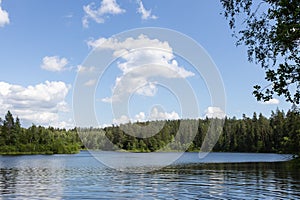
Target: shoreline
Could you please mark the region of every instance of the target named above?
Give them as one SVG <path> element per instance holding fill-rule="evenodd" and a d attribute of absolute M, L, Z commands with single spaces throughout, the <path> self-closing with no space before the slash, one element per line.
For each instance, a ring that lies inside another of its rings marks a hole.
<path fill-rule="evenodd" d="M 51 151 L 47 151 L 45 152 L 0 152 L 0 156 L 15 156 L 30 155 L 59 155 L 63 153 L 55 153 Z M 65 154 L 69 154 L 71 155 L 80 153 L 80 151 L 76 151 L 76 152 L 65 153 Z"/>

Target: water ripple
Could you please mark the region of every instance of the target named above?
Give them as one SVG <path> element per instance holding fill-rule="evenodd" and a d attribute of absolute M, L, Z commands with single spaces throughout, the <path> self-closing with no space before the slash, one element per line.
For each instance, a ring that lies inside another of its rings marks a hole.
<path fill-rule="evenodd" d="M 300 177 L 298 171 L 290 169 L 283 163 L 222 163 L 216 164 L 190 163 L 186 161 L 147 173 L 143 173 L 143 169 L 135 168 L 138 173 L 123 173 L 109 168 L 98 162 L 92 157 L 86 154 L 70 156 L 28 156 L 0 157 L 0 199 L 117 199 L 300 199 Z"/>

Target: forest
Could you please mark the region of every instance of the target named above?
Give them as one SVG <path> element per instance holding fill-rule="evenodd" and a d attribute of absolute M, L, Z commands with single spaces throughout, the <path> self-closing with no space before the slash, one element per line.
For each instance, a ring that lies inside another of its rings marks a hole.
<path fill-rule="evenodd" d="M 60 154 L 77 153 L 82 149 L 105 150 L 111 150 L 137 152 L 172 151 L 197 151 L 211 149 L 216 152 L 243 152 L 284 153 L 299 154 L 300 148 L 300 113 L 296 106 L 286 112 L 278 110 L 272 112 L 269 119 L 261 114 L 253 113 L 252 117 L 243 115 L 241 119 L 234 118 L 216 119 L 189 119 L 141 122 L 130 123 L 117 126 L 113 126 L 102 128 L 76 128 L 68 130 L 49 127 L 47 128 L 40 126 L 33 125 L 27 128 L 21 127 L 19 118 L 14 119 L 13 115 L 8 111 L 3 120 L 0 120 L 0 154 Z"/>
<path fill-rule="evenodd" d="M 8 111 L 3 120 L 0 117 L 0 154 L 61 154 L 78 153 L 80 149 L 80 140 L 76 131 L 76 129 L 70 130 L 61 129 L 57 129 L 52 127 L 45 128 L 45 127 L 33 125 L 28 128 L 21 127 L 20 119 L 17 116 L 15 120 L 10 110 Z"/>

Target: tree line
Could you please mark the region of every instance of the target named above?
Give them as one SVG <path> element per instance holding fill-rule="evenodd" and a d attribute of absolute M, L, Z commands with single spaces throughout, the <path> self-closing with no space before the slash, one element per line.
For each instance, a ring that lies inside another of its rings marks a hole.
<path fill-rule="evenodd" d="M 286 112 L 277 110 L 268 118 L 261 114 L 253 113 L 253 117 L 248 117 L 244 114 L 241 119 L 234 118 L 216 119 L 188 119 L 130 123 L 117 126 L 113 126 L 102 128 L 76 128 L 68 130 L 49 127 L 47 128 L 40 126 L 33 125 L 28 128 L 21 127 L 19 118 L 14 119 L 12 114 L 8 111 L 4 119 L 0 121 L 0 154 L 23 153 L 46 153 L 50 154 L 75 153 L 82 149 L 105 150 L 124 150 L 134 152 L 175 151 L 197 151 L 209 149 L 204 147 L 211 147 L 213 151 L 220 152 L 253 152 L 276 153 L 286 153 L 299 154 L 300 148 L 300 113 L 296 106 L 292 109 Z"/>
<path fill-rule="evenodd" d="M 64 154 L 75 153 L 79 152 L 80 146 L 80 140 L 76 131 L 76 129 L 69 130 L 63 129 L 58 129 L 51 127 L 45 128 L 45 127 L 33 125 L 28 128 L 22 128 L 18 116 L 15 120 L 10 111 L 8 111 L 3 120 L 0 117 L 0 154 Z"/>
<path fill-rule="evenodd" d="M 300 111 L 295 106 L 286 113 L 277 109 L 274 113 L 273 110 L 269 119 L 261 114 L 253 113 L 253 117 L 248 117 L 244 114 L 241 119 L 234 118 L 216 119 L 191 119 L 171 120 L 151 122 L 142 122 L 130 123 L 118 126 L 113 126 L 100 129 L 91 128 L 79 129 L 79 134 L 82 141 L 85 146 L 90 149 L 113 150 L 126 150 L 136 152 L 171 151 L 199 151 L 204 144 L 210 145 L 210 139 L 212 143 L 213 151 L 220 152 L 241 152 L 276 153 L 286 153 L 299 154 L 300 150 Z M 210 130 L 214 132 L 208 135 L 208 140 L 204 141 L 212 124 L 224 124 L 223 126 L 219 126 Z M 218 139 L 213 138 L 215 134 Z M 217 130 L 221 133 L 216 134 Z M 217 140 L 216 144 L 213 140 Z"/>

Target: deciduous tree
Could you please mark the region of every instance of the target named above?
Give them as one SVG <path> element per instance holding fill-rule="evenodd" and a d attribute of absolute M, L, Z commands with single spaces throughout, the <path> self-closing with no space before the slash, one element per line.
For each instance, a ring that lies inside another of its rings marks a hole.
<path fill-rule="evenodd" d="M 265 71 L 265 78 L 270 84 L 263 86 L 255 84 L 253 93 L 258 100 L 268 101 L 275 95 L 284 96 L 286 101 L 299 104 L 300 100 L 300 12 L 300 0 L 262 0 L 258 1 L 250 0 L 220 0 L 224 8 L 224 16 L 228 19 L 230 28 L 233 30 L 233 34 L 237 39 L 237 45 L 245 45 L 248 49 L 248 61 L 260 64 Z"/>

